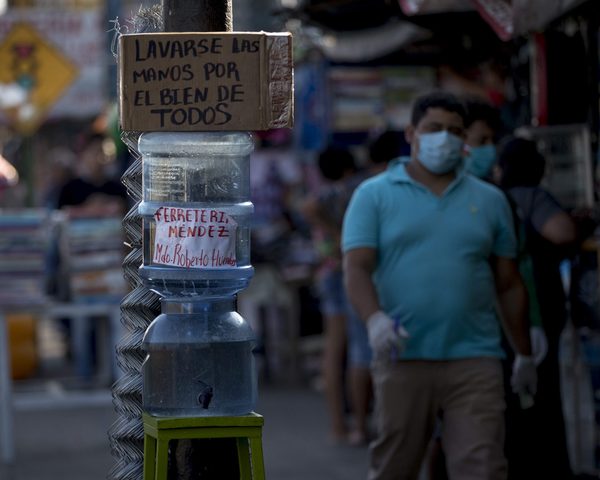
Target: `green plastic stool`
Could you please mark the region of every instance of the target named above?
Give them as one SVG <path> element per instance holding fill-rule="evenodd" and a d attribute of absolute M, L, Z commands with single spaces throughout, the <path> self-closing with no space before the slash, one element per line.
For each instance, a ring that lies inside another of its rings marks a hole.
<path fill-rule="evenodd" d="M 189 439 L 212 439 L 235 438 L 236 442 L 240 476 L 240 480 L 264 480 L 265 476 L 262 446 L 262 427 L 265 421 L 261 415 L 254 413 L 242 416 L 220 417 L 156 417 L 143 413 L 144 433 L 144 480 L 167 480 L 168 470 L 168 449 L 170 440 Z"/>

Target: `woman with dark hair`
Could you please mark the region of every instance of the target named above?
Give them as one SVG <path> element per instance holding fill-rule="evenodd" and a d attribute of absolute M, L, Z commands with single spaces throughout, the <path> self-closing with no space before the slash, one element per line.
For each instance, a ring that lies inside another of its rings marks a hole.
<path fill-rule="evenodd" d="M 315 274 L 321 311 L 324 318 L 324 333 L 325 343 L 323 352 L 322 367 L 325 394 L 330 417 L 330 438 L 335 443 L 346 442 L 355 446 L 365 445 L 368 440 L 368 420 L 371 392 L 371 381 L 369 369 L 371 355 L 366 328 L 350 306 L 343 284 L 340 243 L 341 228 L 344 214 L 353 191 L 365 177 L 356 166 L 354 156 L 348 149 L 330 145 L 318 155 L 318 165 L 324 184 L 319 192 L 305 201 L 303 212 L 311 227 L 311 233 L 315 247 L 320 257 L 320 263 Z M 344 408 L 346 396 L 346 372 L 352 425 L 348 430 Z"/>
<path fill-rule="evenodd" d="M 527 445 L 508 444 L 506 448 L 518 450 L 522 447 L 527 448 L 527 460 L 512 466 L 516 469 L 509 472 L 509 479 L 550 478 L 570 479 L 571 475 L 567 451 L 561 401 L 558 356 L 559 338 L 567 319 L 566 300 L 559 269 L 560 262 L 568 255 L 568 247 L 575 245 L 577 235 L 574 221 L 551 194 L 540 186 L 545 170 L 545 158 L 540 154 L 534 141 L 516 137 L 509 137 L 499 144 L 498 155 L 497 180 L 515 204 L 517 213 L 525 228 L 527 247 L 532 260 L 535 285 L 538 294 L 541 317 L 548 343 L 548 354 L 538 367 L 538 390 L 530 417 L 532 429 L 531 436 L 523 440 Z M 518 459 L 524 456 L 515 455 Z"/>

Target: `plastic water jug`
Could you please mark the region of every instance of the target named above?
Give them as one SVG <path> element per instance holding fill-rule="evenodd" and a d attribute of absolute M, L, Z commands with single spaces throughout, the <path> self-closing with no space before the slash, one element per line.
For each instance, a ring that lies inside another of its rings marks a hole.
<path fill-rule="evenodd" d="M 250 262 L 250 224 L 253 208 L 250 198 L 249 173 L 250 155 L 254 148 L 253 136 L 247 132 L 151 132 L 140 135 L 139 150 L 142 155 L 142 201 L 137 209 L 143 218 L 143 243 L 144 261 L 139 273 L 146 286 L 164 297 L 232 295 L 246 287 L 254 271 Z"/>
<path fill-rule="evenodd" d="M 203 416 L 242 415 L 253 411 L 257 397 L 257 385 L 255 365 L 252 350 L 255 344 L 255 337 L 250 327 L 239 314 L 234 311 L 235 303 L 234 297 L 222 297 L 193 302 L 162 300 L 162 314 L 151 323 L 143 339 L 143 346 L 147 354 L 143 364 L 143 409 L 154 416 Z"/>

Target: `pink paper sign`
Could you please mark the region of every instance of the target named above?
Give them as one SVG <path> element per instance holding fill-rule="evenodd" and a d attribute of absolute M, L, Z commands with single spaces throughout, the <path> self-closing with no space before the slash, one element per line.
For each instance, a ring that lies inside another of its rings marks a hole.
<path fill-rule="evenodd" d="M 187 268 L 223 269 L 236 267 L 236 236 L 237 222 L 223 211 L 212 209 L 161 207 L 154 214 L 156 229 L 152 262 L 156 264 Z"/>

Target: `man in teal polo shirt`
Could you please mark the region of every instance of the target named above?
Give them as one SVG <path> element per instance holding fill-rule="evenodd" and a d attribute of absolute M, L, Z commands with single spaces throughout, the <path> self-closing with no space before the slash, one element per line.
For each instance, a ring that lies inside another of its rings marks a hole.
<path fill-rule="evenodd" d="M 355 191 L 345 216 L 342 238 L 346 287 L 356 310 L 366 322 L 374 358 L 372 369 L 375 390 L 377 437 L 371 445 L 370 480 L 415 480 L 437 417 L 442 417 L 442 440 L 447 459 L 447 468 L 451 480 L 505 480 L 506 463 L 503 453 L 505 407 L 502 376 L 499 315 L 517 353 L 513 368 L 512 387 L 518 393 L 534 395 L 536 386 L 536 370 L 532 359 L 527 318 L 527 296 L 515 262 L 516 244 L 510 208 L 500 190 L 462 172 L 465 110 L 459 100 L 450 93 L 434 92 L 417 99 L 405 135 L 411 146 L 411 158 L 405 162 L 397 160 L 383 173 L 366 181 Z"/>

